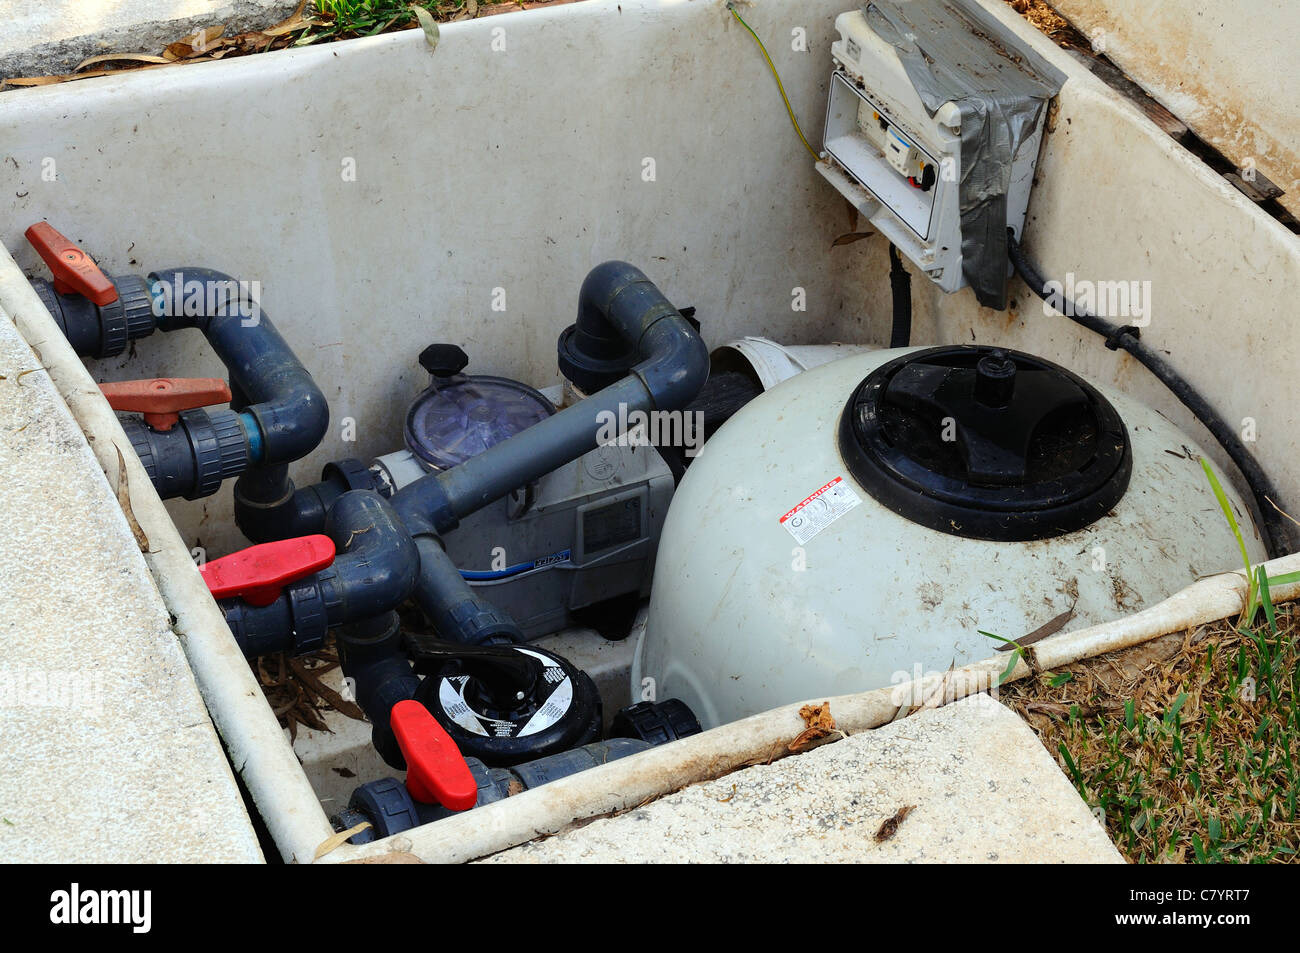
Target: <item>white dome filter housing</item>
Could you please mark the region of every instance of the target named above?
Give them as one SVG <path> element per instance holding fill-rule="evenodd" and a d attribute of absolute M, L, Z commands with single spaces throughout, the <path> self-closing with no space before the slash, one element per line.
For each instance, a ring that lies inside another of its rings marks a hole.
<path fill-rule="evenodd" d="M 1071 609 L 1067 630 L 1123 616 L 1165 598 L 1201 575 L 1239 566 L 1240 552 L 1206 480 L 1192 439 L 1149 408 L 1030 355 L 967 346 L 876 351 L 847 358 L 798 375 L 753 400 L 722 427 L 692 464 L 672 500 L 660 544 L 648 622 L 632 665 L 633 697 L 681 698 L 708 728 L 791 702 L 871 689 L 989 657 L 1000 644 L 979 631 L 1020 638 Z M 1240 515 L 1250 511 L 1230 488 L 1227 496 Z M 1263 558 L 1262 545 L 1249 540 L 1252 559 Z"/>

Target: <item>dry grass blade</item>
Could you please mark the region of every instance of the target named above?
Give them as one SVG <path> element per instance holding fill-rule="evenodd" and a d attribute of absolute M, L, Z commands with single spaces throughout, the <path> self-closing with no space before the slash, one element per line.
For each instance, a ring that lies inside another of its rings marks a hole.
<path fill-rule="evenodd" d="M 347 842 L 350 838 L 372 826 L 369 821 L 364 821 L 349 829 L 336 833 L 321 843 L 316 850 L 313 859 L 317 860 L 336 849 L 343 844 Z"/>
<path fill-rule="evenodd" d="M 130 72 L 164 68 L 175 64 L 169 61 L 163 63 L 142 65 L 115 69 L 92 70 L 81 73 L 73 73 L 34 77 L 19 77 L 6 79 L 0 83 L 0 88 L 10 87 L 21 88 L 40 87 L 74 81 Z"/>
<path fill-rule="evenodd" d="M 130 497 L 130 493 L 126 465 L 122 451 L 115 445 L 118 461 L 118 476 L 116 490 L 116 498 L 130 528 L 137 544 L 142 552 L 149 552 L 150 544 L 147 535 L 133 513 Z"/>

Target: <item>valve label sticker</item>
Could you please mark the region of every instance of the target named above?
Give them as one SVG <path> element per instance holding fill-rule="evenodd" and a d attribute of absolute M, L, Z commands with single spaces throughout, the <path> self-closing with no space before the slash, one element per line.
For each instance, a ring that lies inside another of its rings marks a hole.
<path fill-rule="evenodd" d="M 448 717 L 467 731 L 481 736 L 504 737 L 524 737 L 544 730 L 563 718 L 569 709 L 573 699 L 573 687 L 571 678 L 554 660 L 525 648 L 517 647 L 517 651 L 533 657 L 543 663 L 542 678 L 537 690 L 539 706 L 523 724 L 514 721 L 494 718 L 475 711 L 464 696 L 469 675 L 458 675 L 443 678 L 439 687 L 439 702 Z"/>
<path fill-rule="evenodd" d="M 800 545 L 806 543 L 841 516 L 860 504 L 862 500 L 840 477 L 836 477 L 815 491 L 780 517 L 780 523 Z"/>

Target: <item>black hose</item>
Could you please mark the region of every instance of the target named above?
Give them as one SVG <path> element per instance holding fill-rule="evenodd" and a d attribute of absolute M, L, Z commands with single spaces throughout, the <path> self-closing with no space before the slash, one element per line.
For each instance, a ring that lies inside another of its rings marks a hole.
<path fill-rule="evenodd" d="M 1281 511 L 1278 490 L 1256 459 L 1237 436 L 1236 432 L 1198 391 L 1158 352 L 1141 342 L 1139 329 L 1132 326 L 1119 326 L 1079 308 L 1071 301 L 1067 316 L 1082 326 L 1103 336 L 1107 348 L 1124 350 L 1155 375 L 1210 432 L 1233 461 L 1248 485 L 1261 519 L 1265 546 L 1271 559 L 1294 552 L 1298 547 L 1294 527 Z M 1027 258 L 1012 231 L 1008 230 L 1008 252 L 1015 270 L 1028 287 L 1043 300 L 1055 306 L 1057 295 L 1047 292 L 1047 283 L 1038 270 Z"/>
<path fill-rule="evenodd" d="M 890 277 L 892 300 L 892 322 L 890 342 L 890 348 L 907 347 L 911 341 L 912 305 L 910 283 L 910 276 L 903 266 L 900 254 L 895 246 L 890 242 L 889 255 L 891 264 Z"/>

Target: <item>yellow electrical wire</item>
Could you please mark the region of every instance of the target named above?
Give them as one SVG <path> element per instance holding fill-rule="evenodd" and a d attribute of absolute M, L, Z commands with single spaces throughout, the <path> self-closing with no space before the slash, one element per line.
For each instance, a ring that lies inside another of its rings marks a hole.
<path fill-rule="evenodd" d="M 803 145 L 815 161 L 821 161 L 819 156 L 809 143 L 802 131 L 791 106 L 779 75 L 762 41 L 750 26 L 745 22 L 736 9 L 733 3 L 728 2 L 727 6 L 735 18 L 749 33 L 757 44 L 776 82 L 791 122 Z"/>

